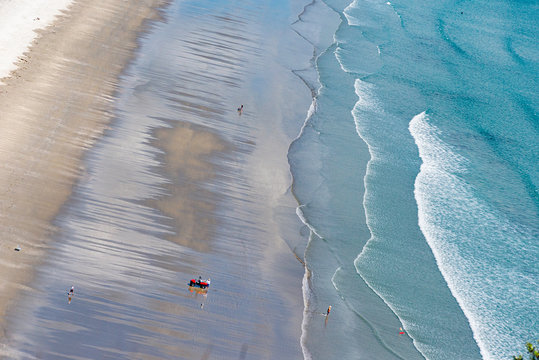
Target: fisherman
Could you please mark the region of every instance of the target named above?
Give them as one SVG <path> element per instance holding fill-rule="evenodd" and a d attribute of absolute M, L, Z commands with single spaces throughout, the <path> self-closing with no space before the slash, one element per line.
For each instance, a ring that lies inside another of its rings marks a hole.
<path fill-rule="evenodd" d="M 326 315 L 327 317 L 329 315 L 332 307 L 330 306 L 332 305 L 330 305 L 327 310 Z"/>
<path fill-rule="evenodd" d="M 200 275 L 196 282 L 197 285 L 201 285 L 200 284 L 202 280 L 201 276 Z"/>

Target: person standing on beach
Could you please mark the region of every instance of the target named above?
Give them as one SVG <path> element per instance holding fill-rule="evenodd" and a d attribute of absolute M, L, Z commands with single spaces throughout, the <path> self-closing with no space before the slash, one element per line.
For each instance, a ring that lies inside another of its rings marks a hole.
<path fill-rule="evenodd" d="M 70 304 L 71 301 L 74 294 L 74 286 L 72 286 L 68 293 L 68 303 Z"/>

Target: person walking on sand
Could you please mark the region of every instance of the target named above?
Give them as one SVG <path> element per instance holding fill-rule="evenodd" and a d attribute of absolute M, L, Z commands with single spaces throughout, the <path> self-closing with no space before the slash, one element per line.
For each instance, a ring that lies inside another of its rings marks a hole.
<path fill-rule="evenodd" d="M 73 296 L 74 294 L 74 286 L 72 286 L 68 293 L 68 302 L 70 305 Z"/>

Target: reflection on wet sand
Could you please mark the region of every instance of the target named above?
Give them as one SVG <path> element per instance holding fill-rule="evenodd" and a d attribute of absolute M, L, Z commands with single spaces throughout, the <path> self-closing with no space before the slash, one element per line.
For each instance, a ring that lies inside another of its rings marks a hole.
<path fill-rule="evenodd" d="M 282 239 L 271 207 L 290 185 L 285 146 L 274 147 L 273 139 L 283 135 L 274 122 L 282 114 L 255 110 L 255 103 L 293 101 L 297 89 L 294 82 L 281 87 L 290 77 L 278 64 L 273 68 L 259 58 L 264 45 L 258 33 L 275 34 L 259 27 L 269 25 L 260 22 L 271 2 L 262 6 L 259 1 L 236 3 L 218 2 L 178 1 L 170 5 L 168 22 L 156 24 L 153 32 L 142 44 L 137 60 L 124 75 L 115 105 L 116 116 L 105 136 L 85 157 L 85 173 L 56 221 L 56 240 L 42 266 L 38 268 L 32 296 L 24 297 L 9 320 L 8 349 L 22 352 L 22 358 L 61 359 L 243 359 L 301 358 L 299 335 L 303 306 L 300 287 L 303 269 Z M 212 279 L 212 289 L 206 294 L 185 287 L 192 274 L 204 274 Z M 64 289 L 72 284 L 77 286 L 76 300 L 66 305 Z M 279 91 L 269 91 L 263 100 L 253 96 L 277 82 Z M 243 101 L 249 110 L 239 117 L 236 110 Z M 250 80 L 263 84 L 255 93 L 250 86 Z M 258 154 L 254 151 L 265 141 L 267 151 Z M 271 176 L 258 176 L 260 169 Z M 291 239 L 299 233 L 287 231 Z"/>
<path fill-rule="evenodd" d="M 24 251 L 16 252 L 0 251 L 0 337 L 3 336 L 5 314 L 10 304 L 17 304 L 16 295 L 28 287 L 36 266 L 44 259 L 56 228 L 50 224 L 67 200 L 80 173 L 80 164 L 83 152 L 93 145 L 111 119 L 112 100 L 120 74 L 131 58 L 137 46 L 138 32 L 145 28 L 142 23 L 149 18 L 155 18 L 159 12 L 153 6 L 163 5 L 166 1 L 131 2 L 119 0 L 94 0 L 90 1 L 73 1 L 72 6 L 49 27 L 38 31 L 38 36 L 29 50 L 19 58 L 18 67 L 9 78 L 2 79 L 0 93 L 0 249 L 11 249 L 18 244 Z M 9 7 L 26 8 L 26 2 L 1 1 L 4 16 L 12 16 Z M 0 35 L 8 38 L 8 49 L 20 41 L 16 33 Z M 49 3 L 40 1 L 42 7 Z M 3 47 L 0 54 L 4 56 Z"/>

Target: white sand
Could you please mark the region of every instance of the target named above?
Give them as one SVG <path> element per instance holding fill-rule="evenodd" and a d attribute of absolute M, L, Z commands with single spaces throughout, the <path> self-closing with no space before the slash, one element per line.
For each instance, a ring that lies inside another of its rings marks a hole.
<path fill-rule="evenodd" d="M 67 9 L 69 5 L 74 1 L 71 0 L 0 0 L 0 79 L 7 77 L 12 70 L 16 69 L 15 63 L 28 49 L 34 39 L 38 36 L 37 29 L 43 29 L 52 23 L 57 15 L 61 14 L 61 11 Z"/>

